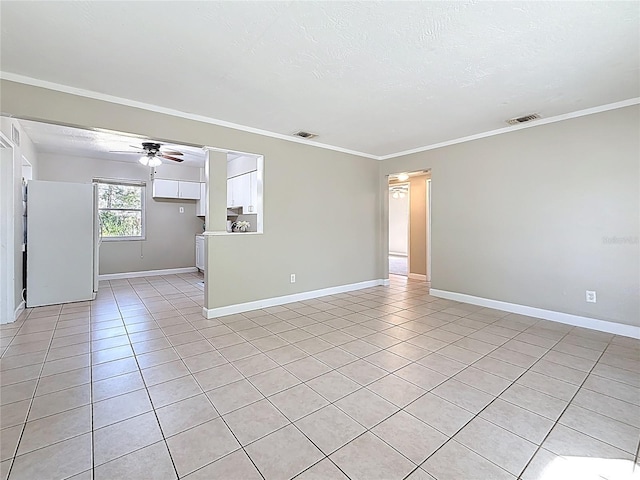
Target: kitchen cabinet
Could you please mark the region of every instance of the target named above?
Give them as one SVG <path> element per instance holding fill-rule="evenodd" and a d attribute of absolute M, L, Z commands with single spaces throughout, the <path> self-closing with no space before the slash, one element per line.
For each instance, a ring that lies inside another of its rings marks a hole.
<path fill-rule="evenodd" d="M 195 247 L 196 257 L 196 266 L 199 270 L 204 272 L 205 268 L 205 257 L 204 252 L 205 254 L 204 236 L 199 235 L 195 237 L 195 243 L 196 249 Z"/>
<path fill-rule="evenodd" d="M 243 207 L 243 213 L 257 213 L 257 171 L 244 174 L 234 177 L 228 179 L 227 188 L 227 206 L 232 208 Z"/>
<path fill-rule="evenodd" d="M 227 207 L 234 207 L 234 191 L 238 187 L 234 188 L 234 187 L 236 183 L 235 177 L 231 178 L 228 178 L 227 183 Z"/>
<path fill-rule="evenodd" d="M 153 198 L 168 198 L 188 200 L 196 200 L 200 199 L 201 186 L 199 182 L 180 181 L 176 180 L 158 179 L 154 179 L 153 184 L 153 189 L 152 194 Z"/>
<path fill-rule="evenodd" d="M 178 181 L 170 180 L 158 179 L 154 179 L 153 183 L 153 187 L 152 196 L 155 198 L 178 198 Z"/>
<path fill-rule="evenodd" d="M 206 217 L 206 183 L 202 182 L 204 183 L 200 183 L 200 196 L 196 203 L 196 216 L 201 217 Z"/>
<path fill-rule="evenodd" d="M 256 213 L 257 211 L 258 190 L 257 187 L 257 171 L 254 171 L 249 174 L 249 193 L 248 202 L 243 210 L 244 213 Z"/>
<path fill-rule="evenodd" d="M 178 181 L 179 191 L 179 198 L 184 199 L 192 199 L 196 200 L 200 199 L 201 191 L 200 182 L 192 182 Z"/>

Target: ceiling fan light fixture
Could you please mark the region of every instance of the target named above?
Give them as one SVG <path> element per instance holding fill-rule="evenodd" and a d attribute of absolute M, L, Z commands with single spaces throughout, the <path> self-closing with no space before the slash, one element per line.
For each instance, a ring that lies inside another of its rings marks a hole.
<path fill-rule="evenodd" d="M 134 145 L 130 146 L 139 151 L 110 151 L 110 153 L 123 154 L 134 154 L 141 155 L 138 160 L 141 165 L 155 167 L 160 165 L 163 163 L 161 158 L 179 163 L 183 163 L 184 159 L 179 157 L 185 155 L 181 152 L 176 150 L 161 150 L 162 145 L 158 143 L 148 142 L 143 142 L 141 149 Z"/>

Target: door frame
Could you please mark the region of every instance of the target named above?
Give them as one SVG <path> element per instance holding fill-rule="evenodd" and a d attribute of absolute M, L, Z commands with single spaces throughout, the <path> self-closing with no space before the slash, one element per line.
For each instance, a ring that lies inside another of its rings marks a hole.
<path fill-rule="evenodd" d="M 429 176 L 425 180 L 425 195 L 424 200 L 425 204 L 426 226 L 426 275 L 416 274 L 410 274 L 410 247 L 411 243 L 410 230 L 408 235 L 407 278 L 419 280 L 423 281 L 430 285 L 431 279 L 431 273 L 432 251 L 431 246 L 432 234 L 432 210 L 431 203 L 432 197 L 431 193 L 432 177 L 433 173 L 431 168 L 425 168 L 414 170 L 406 171 L 410 176 L 419 174 Z M 389 206 L 389 186 L 394 185 L 390 183 L 391 177 L 397 177 L 398 173 L 390 173 L 382 175 L 382 181 L 384 181 L 384 190 L 382 207 L 383 229 L 384 236 L 382 240 L 383 250 L 383 279 L 388 286 L 389 278 L 389 227 L 390 223 Z M 411 207 L 411 197 L 409 197 L 409 227 L 410 229 Z M 409 183 L 409 193 L 411 188 L 410 180 L 397 183 Z"/>
<path fill-rule="evenodd" d="M 15 322 L 15 226 L 14 221 L 15 199 L 15 160 L 16 150 L 14 145 L 5 135 L 0 132 L 0 148 L 1 152 L 0 177 L 0 216 L 1 220 L 0 227 L 0 280 L 0 297 L 1 301 L 0 324 Z"/>
<path fill-rule="evenodd" d="M 432 205 L 431 207 L 432 197 L 431 191 L 432 185 L 431 174 L 427 180 L 427 193 L 426 197 L 427 202 L 427 206 L 426 210 L 428 218 L 427 219 L 427 256 L 426 254 L 427 262 L 426 271 L 427 281 L 430 285 L 431 281 L 431 259 L 432 247 L 431 243 L 432 221 Z"/>

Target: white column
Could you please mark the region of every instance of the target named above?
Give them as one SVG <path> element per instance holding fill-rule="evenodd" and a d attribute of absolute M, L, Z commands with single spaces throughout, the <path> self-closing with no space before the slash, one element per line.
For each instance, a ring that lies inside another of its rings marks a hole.
<path fill-rule="evenodd" d="M 206 204 L 204 253 L 205 275 L 204 304 L 204 309 L 212 308 L 212 300 L 209 295 L 210 280 L 215 274 L 213 264 L 213 257 L 210 253 L 210 245 L 213 239 L 213 234 L 226 232 L 227 210 L 227 156 L 225 152 L 205 147 L 206 152 L 205 161 Z"/>

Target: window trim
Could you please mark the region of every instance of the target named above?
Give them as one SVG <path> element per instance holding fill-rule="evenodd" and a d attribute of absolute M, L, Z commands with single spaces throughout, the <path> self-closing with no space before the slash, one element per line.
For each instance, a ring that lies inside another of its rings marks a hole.
<path fill-rule="evenodd" d="M 122 208 L 99 208 L 98 198 L 96 198 L 96 214 L 99 222 L 99 215 L 101 210 L 116 211 L 141 211 L 141 235 L 137 236 L 103 236 L 101 230 L 100 235 L 101 241 L 106 242 L 135 241 L 142 241 L 146 240 L 146 182 L 144 181 L 122 179 L 100 178 L 94 178 L 93 183 L 97 184 L 98 190 L 100 184 L 139 187 L 141 188 L 141 205 L 140 209 Z"/>

